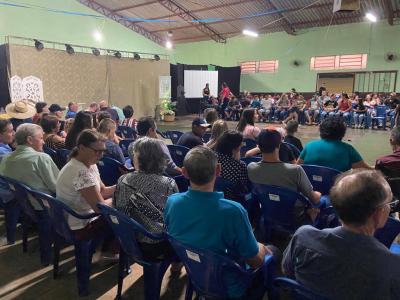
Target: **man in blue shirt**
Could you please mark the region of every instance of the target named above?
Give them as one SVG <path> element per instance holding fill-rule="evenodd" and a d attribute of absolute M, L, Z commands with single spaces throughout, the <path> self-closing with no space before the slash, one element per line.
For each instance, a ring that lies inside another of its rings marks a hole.
<path fill-rule="evenodd" d="M 384 227 L 391 209 L 397 202 L 393 200 L 389 185 L 379 173 L 373 170 L 359 169 L 344 173 L 337 180 L 330 193 L 330 199 L 342 222 L 342 226 L 320 230 L 307 225 L 298 229 L 285 251 L 282 266 L 285 273 L 318 294 L 329 299 L 339 299 L 343 300 L 352 299 L 400 299 L 400 256 L 393 253 L 377 240 L 374 236 L 376 230 Z"/>
<path fill-rule="evenodd" d="M 76 115 L 78 110 L 78 106 L 76 102 L 69 102 L 68 106 L 68 110 L 66 114 L 65 119 L 74 118 L 75 118 Z"/>
<path fill-rule="evenodd" d="M 269 249 L 256 241 L 246 211 L 239 203 L 224 199 L 223 193 L 213 191 L 216 178 L 220 174 L 221 166 L 217 162 L 217 156 L 213 151 L 204 146 L 198 146 L 189 151 L 185 158 L 182 172 L 190 181 L 191 188 L 186 192 L 172 195 L 168 198 L 164 214 L 165 224 L 170 235 L 177 240 L 185 244 L 198 248 L 210 250 L 221 255 L 226 255 L 241 264 L 245 263 L 254 268 L 258 268 L 263 264 L 265 255 L 272 253 Z M 241 297 L 246 292 L 242 282 L 238 282 L 233 274 L 226 274 L 225 280 L 230 297 Z"/>

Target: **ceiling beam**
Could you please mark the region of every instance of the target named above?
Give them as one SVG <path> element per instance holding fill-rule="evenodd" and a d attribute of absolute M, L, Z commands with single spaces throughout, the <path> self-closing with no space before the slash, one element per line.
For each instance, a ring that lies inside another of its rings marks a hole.
<path fill-rule="evenodd" d="M 277 14 L 280 19 L 281 23 L 283 23 L 282 26 L 287 34 L 294 35 L 296 30 L 295 29 L 285 16 L 280 12 L 277 13 Z M 273 4 L 271 0 L 267 0 L 267 2 L 271 7 L 273 9 L 277 11 L 278 11 L 278 8 Z"/>
<path fill-rule="evenodd" d="M 221 8 L 227 6 L 226 2 L 225 4 L 221 4 L 214 6 L 202 7 L 204 8 L 192 10 L 189 12 L 194 13 L 208 11 Z M 173 14 L 156 17 L 150 18 L 147 19 L 150 20 L 160 20 L 174 17 L 179 15 L 179 13 L 175 13 Z M 229 6 L 231 6 L 252 2 L 261 1 L 259 0 L 244 0 L 240 1 L 229 3 Z M 144 21 L 136 21 L 136 23 L 139 23 Z M 159 1 L 154 1 L 157 2 Z"/>
<path fill-rule="evenodd" d="M 134 5 L 126 6 L 111 10 L 114 12 L 117 12 L 131 9 L 140 7 L 149 5 L 154 4 L 159 2 L 157 1 L 149 1 L 151 2 L 146 2 Z"/>
<path fill-rule="evenodd" d="M 150 32 L 141 26 L 133 23 L 125 19 L 120 15 L 114 12 L 92 0 L 76 0 L 79 2 L 94 10 L 103 15 L 115 21 L 137 33 L 142 35 L 154 42 L 162 46 L 165 46 L 165 40 L 161 39 L 158 35 Z"/>
<path fill-rule="evenodd" d="M 193 24 L 188 27 L 193 27 L 209 36 L 210 38 L 219 43 L 226 43 L 226 39 L 222 35 L 207 24 L 203 23 L 192 23 L 193 20 L 198 20 L 198 18 L 189 11 L 173 1 L 174 0 L 159 0 L 159 3 L 173 13 L 176 13 L 181 18 L 191 24 Z M 169 30 L 171 29 L 166 29 Z"/>
<path fill-rule="evenodd" d="M 184 25 L 186 26 L 168 27 L 162 28 L 155 30 L 151 31 L 152 33 L 163 32 L 171 30 L 177 30 L 186 29 L 194 26 L 192 25 Z M 220 21 L 210 22 L 207 23 L 208 25 L 213 24 L 220 24 L 235 21 L 240 20 L 240 18 L 228 18 L 230 19 L 225 19 Z M 316 8 L 323 8 L 325 7 L 332 6 L 332 3 L 327 3 L 323 4 L 317 4 L 313 6 L 308 7 L 307 9 Z M 294 12 L 299 10 L 303 8 L 301 7 L 297 7 L 299 8 L 294 8 L 286 10 L 285 13 Z M 273 12 L 270 14 L 267 15 L 269 16 L 274 15 L 278 13 L 279 12 Z M 265 15 L 261 16 L 255 16 L 251 18 L 265 17 Z M 292 26 L 294 26 L 293 23 Z"/>
<path fill-rule="evenodd" d="M 388 20 L 388 24 L 392 26 L 394 25 L 394 12 L 392 4 L 390 0 L 383 0 L 384 10 L 385 8 L 385 14 Z"/>

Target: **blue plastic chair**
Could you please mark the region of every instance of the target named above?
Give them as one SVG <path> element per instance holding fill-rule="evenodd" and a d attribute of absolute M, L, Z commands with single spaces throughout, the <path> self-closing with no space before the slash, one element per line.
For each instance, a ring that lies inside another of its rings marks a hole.
<path fill-rule="evenodd" d="M 319 192 L 323 195 L 328 195 L 330 190 L 334 184 L 336 178 L 341 172 L 337 170 L 331 168 L 314 165 L 301 165 L 312 185 L 314 190 Z"/>
<path fill-rule="evenodd" d="M 271 233 L 272 229 L 293 233 L 297 228 L 295 221 L 295 217 L 294 210 L 296 201 L 300 201 L 304 204 L 305 208 L 312 207 L 312 203 L 304 196 L 294 191 L 284 188 L 276 186 L 259 184 L 253 183 L 253 197 L 260 202 L 263 214 L 265 235 L 266 241 L 269 241 L 271 237 Z"/>
<path fill-rule="evenodd" d="M 203 136 L 202 138 L 204 142 L 205 143 L 209 142 L 210 138 L 211 138 L 211 134 L 210 132 L 206 132 Z"/>
<path fill-rule="evenodd" d="M 58 167 L 61 169 L 68 161 L 69 156 L 71 151 L 67 149 L 60 149 L 56 150 L 57 155 L 57 159 Z"/>
<path fill-rule="evenodd" d="M 254 156 L 250 157 L 243 157 L 242 156 L 241 161 L 245 162 L 246 165 L 248 165 L 253 162 L 260 162 L 262 159 L 262 157 L 258 156 Z"/>
<path fill-rule="evenodd" d="M 372 122 L 372 129 L 374 128 L 374 124 L 377 122 L 379 123 L 380 119 L 381 120 L 383 127 L 384 131 L 386 128 L 386 117 L 387 119 L 386 110 L 386 106 L 384 105 L 378 105 L 376 108 L 376 116 L 372 116 L 371 118 Z"/>
<path fill-rule="evenodd" d="M 170 138 L 172 142 L 174 145 L 177 144 L 177 143 L 179 139 L 183 134 L 183 132 L 179 131 L 172 130 L 170 131 L 166 131 L 165 134 L 168 138 Z"/>
<path fill-rule="evenodd" d="M 158 130 L 156 130 L 157 134 L 163 138 L 163 139 L 167 139 L 168 137 L 166 134 Z"/>
<path fill-rule="evenodd" d="M 220 255 L 208 250 L 200 249 L 183 244 L 169 235 L 168 238 L 177 255 L 185 267 L 188 277 L 188 283 L 186 289 L 185 300 L 192 299 L 193 291 L 195 291 L 199 299 L 206 297 L 227 298 L 228 291 L 224 281 L 224 277 L 227 272 L 234 273 L 237 277 L 237 281 L 243 283 L 243 285 L 249 287 L 257 272 L 264 272 L 266 280 L 265 285 L 268 287 L 268 292 L 272 292 L 269 288 L 272 288 L 272 280 L 274 276 L 275 266 L 273 256 L 266 256 L 263 266 L 256 270 L 250 269 L 248 270 L 233 260 L 225 256 Z"/>
<path fill-rule="evenodd" d="M 376 240 L 377 239 L 389 249 L 393 252 L 400 255 L 399 248 L 396 244 L 393 244 L 394 239 L 400 234 L 400 221 L 392 217 L 389 217 L 384 227 L 376 231 L 375 236 Z"/>
<path fill-rule="evenodd" d="M 183 166 L 183 162 L 186 155 L 190 150 L 189 148 L 183 146 L 177 145 L 167 145 L 169 151 L 172 159 L 174 162 L 178 167 L 182 167 Z"/>
<path fill-rule="evenodd" d="M 117 132 L 118 132 L 117 135 L 118 135 L 125 139 L 135 139 L 137 138 L 137 134 L 136 129 L 135 131 L 132 127 L 126 126 L 121 126 L 123 125 L 119 126 L 118 125 Z"/>
<path fill-rule="evenodd" d="M 257 147 L 257 142 L 255 140 L 249 139 L 244 139 L 243 142 L 242 146 L 240 152 L 241 150 L 241 156 L 244 157 L 247 151 L 248 151 L 256 147 Z"/>
<path fill-rule="evenodd" d="M 121 148 L 123 153 L 125 157 L 128 157 L 129 156 L 128 151 L 129 146 L 133 141 L 134 143 L 135 139 L 124 139 L 119 142 L 120 149 Z"/>
<path fill-rule="evenodd" d="M 43 148 L 43 152 L 47 154 L 52 158 L 54 162 L 56 162 L 57 152 L 54 150 L 44 145 Z"/>
<path fill-rule="evenodd" d="M 159 299 L 162 280 L 165 273 L 169 266 L 171 261 L 167 259 L 157 262 L 150 262 L 143 259 L 143 256 L 136 237 L 137 234 L 141 234 L 156 241 L 161 241 L 165 240 L 164 234 L 159 235 L 153 234 L 148 231 L 140 224 L 131 218 L 113 208 L 100 204 L 98 206 L 102 214 L 108 222 L 120 244 L 120 252 L 119 265 L 117 299 L 121 299 L 122 288 L 125 271 L 128 264 L 128 260 L 132 259 L 137 263 L 143 267 L 144 284 L 145 294 L 145 300 L 155 300 Z"/>
<path fill-rule="evenodd" d="M 180 193 L 186 192 L 188 189 L 190 185 L 190 181 L 183 175 L 179 175 L 174 177 L 173 177 L 178 187 Z"/>
<path fill-rule="evenodd" d="M 276 277 L 273 282 L 274 286 L 278 288 L 281 291 L 286 290 L 284 291 L 289 291 L 290 295 L 291 295 L 291 299 L 296 300 L 327 300 L 329 299 L 318 295 L 302 285 L 296 281 L 292 279 L 284 277 Z"/>
<path fill-rule="evenodd" d="M 19 219 L 21 212 L 20 213 L 20 208 L 15 198 L 14 198 L 9 201 L 5 203 L 0 198 L 0 209 L 4 210 L 4 215 L 6 231 L 7 244 L 10 245 L 14 244 L 16 240 L 16 232 L 17 224 L 19 223 Z M 0 180 L 5 182 L 5 180 L 1 179 Z"/>
<path fill-rule="evenodd" d="M 69 226 L 67 220 L 67 216 L 70 215 L 83 220 L 91 219 L 100 215 L 95 213 L 83 215 L 78 214 L 62 202 L 47 194 L 36 191 L 32 191 L 35 198 L 42 201 L 48 209 L 49 214 L 54 230 L 54 242 L 53 265 L 53 277 L 55 280 L 58 276 L 59 270 L 59 265 L 60 251 L 63 244 L 74 245 L 75 258 L 78 292 L 79 296 L 85 296 L 89 295 L 89 290 L 90 272 L 93 253 L 95 252 L 96 247 L 100 244 L 104 237 L 100 237 L 94 240 L 77 240 Z"/>
<path fill-rule="evenodd" d="M 120 176 L 128 172 L 132 171 L 126 167 L 118 161 L 112 158 L 108 157 L 103 157 L 97 164 L 99 171 L 101 179 L 106 186 L 111 186 L 116 184 L 117 183 Z"/>
<path fill-rule="evenodd" d="M 284 142 L 282 142 L 282 143 L 287 145 L 292 151 L 296 159 L 300 156 L 300 150 L 294 145 L 290 143 Z"/>
<path fill-rule="evenodd" d="M 32 195 L 33 191 L 30 187 L 16 180 L 6 177 L 1 176 L 1 179 L 5 181 L 9 186 L 10 190 L 14 192 L 16 204 L 13 208 L 12 214 L 9 226 L 10 226 L 9 230 L 14 232 L 14 240 L 15 236 L 16 225 L 18 221 L 18 217 L 21 216 L 22 222 L 22 244 L 23 252 L 26 253 L 28 249 L 28 233 L 32 224 L 36 225 L 38 229 L 40 254 L 40 258 L 42 266 L 46 266 L 50 264 L 51 260 L 52 230 L 48 213 L 46 208 L 40 200 L 36 200 Z M 37 208 L 41 208 L 43 210 L 35 210 L 30 201 L 37 203 Z"/>

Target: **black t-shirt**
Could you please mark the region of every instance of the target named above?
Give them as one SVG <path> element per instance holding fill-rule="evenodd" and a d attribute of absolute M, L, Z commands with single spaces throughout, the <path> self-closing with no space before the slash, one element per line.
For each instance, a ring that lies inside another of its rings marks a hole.
<path fill-rule="evenodd" d="M 208 96 L 210 95 L 210 91 L 209 88 L 204 88 L 203 91 L 204 94 Z"/>
<path fill-rule="evenodd" d="M 281 143 L 279 151 L 279 157 L 280 161 L 284 162 L 289 163 L 296 159 L 295 155 L 294 155 L 292 150 L 291 150 L 287 144 Z"/>
<path fill-rule="evenodd" d="M 396 109 L 397 105 L 400 105 L 400 99 L 396 98 L 395 98 L 390 101 L 390 105 L 391 109 Z"/>
<path fill-rule="evenodd" d="M 296 146 L 297 149 L 301 152 L 303 149 L 302 143 L 301 143 L 300 139 L 297 138 L 293 136 L 289 135 L 287 135 L 284 139 L 285 142 L 288 143 L 292 144 L 292 145 Z"/>
<path fill-rule="evenodd" d="M 191 132 L 187 132 L 182 135 L 179 139 L 177 143 L 177 145 L 184 146 L 190 149 L 195 147 L 199 145 L 203 145 L 203 141 L 200 137 L 196 136 L 191 130 Z"/>

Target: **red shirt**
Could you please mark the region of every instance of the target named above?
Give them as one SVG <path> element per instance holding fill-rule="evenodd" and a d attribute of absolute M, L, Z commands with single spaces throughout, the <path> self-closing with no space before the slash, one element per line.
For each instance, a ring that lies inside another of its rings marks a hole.
<path fill-rule="evenodd" d="M 381 157 L 376 160 L 376 165 L 379 165 L 387 167 L 394 171 L 399 171 L 400 173 L 400 150 L 396 150 L 391 154 L 384 156 Z"/>
<path fill-rule="evenodd" d="M 340 103 L 339 108 L 340 111 L 344 111 L 348 110 L 350 106 L 349 104 L 349 100 L 347 98 L 346 100 L 342 100 Z"/>
<path fill-rule="evenodd" d="M 230 87 L 226 87 L 222 89 L 221 94 L 222 99 L 227 98 L 229 98 L 230 94 L 231 96 L 231 92 L 229 88 Z"/>

